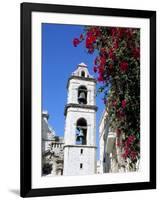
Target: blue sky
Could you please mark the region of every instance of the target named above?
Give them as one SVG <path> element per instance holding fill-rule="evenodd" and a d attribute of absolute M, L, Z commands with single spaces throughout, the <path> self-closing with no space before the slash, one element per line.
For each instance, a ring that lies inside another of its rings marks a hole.
<path fill-rule="evenodd" d="M 49 120 L 49 124 L 53 127 L 57 135 L 62 136 L 64 135 L 64 129 L 65 121 L 64 112 L 64 108 L 67 102 L 67 88 L 66 90 L 67 81 L 71 74 L 76 68 L 79 63 L 83 62 L 88 65 L 88 67 L 90 74 L 95 75 L 93 71 L 94 60 L 96 56 L 96 52 L 93 54 L 88 54 L 83 43 L 76 47 L 73 46 L 72 42 L 74 38 L 79 36 L 84 30 L 84 26 L 71 25 L 49 24 L 42 24 L 42 109 L 48 111 L 50 116 Z M 96 102 L 98 109 L 96 117 L 96 121 L 97 131 L 96 130 L 97 145 L 98 147 L 98 126 L 102 111 L 103 111 L 104 107 L 102 99 L 104 96 L 100 95 L 96 97 Z M 99 86 L 97 83 L 97 89 Z"/>

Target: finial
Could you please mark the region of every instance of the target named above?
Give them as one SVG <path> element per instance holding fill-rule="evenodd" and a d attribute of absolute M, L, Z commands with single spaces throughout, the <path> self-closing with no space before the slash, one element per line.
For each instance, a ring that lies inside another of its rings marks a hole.
<path fill-rule="evenodd" d="M 42 114 L 42 116 L 48 120 L 49 118 L 49 116 L 48 111 L 43 111 Z"/>
<path fill-rule="evenodd" d="M 86 64 L 82 62 L 83 63 L 78 64 L 78 68 L 79 66 L 82 67 L 87 67 L 87 65 Z"/>

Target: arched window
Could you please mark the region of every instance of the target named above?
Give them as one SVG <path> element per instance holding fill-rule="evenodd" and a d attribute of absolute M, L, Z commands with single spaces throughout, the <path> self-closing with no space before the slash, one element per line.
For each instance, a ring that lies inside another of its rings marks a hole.
<path fill-rule="evenodd" d="M 85 72 L 83 70 L 81 73 L 82 78 L 83 77 L 85 77 Z"/>
<path fill-rule="evenodd" d="M 81 119 L 78 119 L 76 126 L 76 144 L 81 145 L 86 145 L 87 143 L 87 121 L 83 118 L 79 118 Z"/>
<path fill-rule="evenodd" d="M 84 86 L 80 86 L 78 89 L 78 103 L 81 104 L 87 104 L 87 88 Z"/>
<path fill-rule="evenodd" d="M 63 175 L 63 169 L 59 168 L 57 168 L 56 171 L 56 175 Z"/>

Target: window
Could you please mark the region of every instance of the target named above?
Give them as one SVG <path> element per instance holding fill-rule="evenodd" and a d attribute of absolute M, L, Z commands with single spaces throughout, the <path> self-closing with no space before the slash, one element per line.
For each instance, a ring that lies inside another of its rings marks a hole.
<path fill-rule="evenodd" d="M 81 73 L 82 78 L 83 77 L 85 77 L 85 72 L 83 70 Z"/>
<path fill-rule="evenodd" d="M 83 118 L 81 118 L 77 120 L 76 131 L 76 144 L 79 145 L 86 145 L 87 143 L 87 121 Z"/>
<path fill-rule="evenodd" d="M 59 168 L 56 170 L 56 175 L 63 175 L 63 170 Z"/>
<path fill-rule="evenodd" d="M 78 103 L 81 104 L 87 104 L 87 88 L 84 86 L 80 86 L 78 89 Z"/>
<path fill-rule="evenodd" d="M 83 168 L 83 164 L 81 162 L 80 164 L 80 169 L 82 169 Z"/>
<path fill-rule="evenodd" d="M 83 154 L 83 149 L 81 149 L 80 153 Z"/>
<path fill-rule="evenodd" d="M 43 166 L 42 170 L 44 175 L 46 175 L 51 174 L 52 170 L 52 164 L 48 163 L 45 163 Z"/>

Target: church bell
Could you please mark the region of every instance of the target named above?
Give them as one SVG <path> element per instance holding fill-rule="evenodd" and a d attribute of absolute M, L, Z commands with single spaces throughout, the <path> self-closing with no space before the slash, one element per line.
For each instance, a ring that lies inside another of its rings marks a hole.
<path fill-rule="evenodd" d="M 85 104 L 86 103 L 86 99 L 85 94 L 84 92 L 81 92 L 78 98 L 79 102 L 80 103 L 84 103 Z"/>
<path fill-rule="evenodd" d="M 80 133 L 78 134 L 77 139 L 78 141 L 82 141 L 84 137 L 83 131 L 84 130 L 80 129 Z"/>

